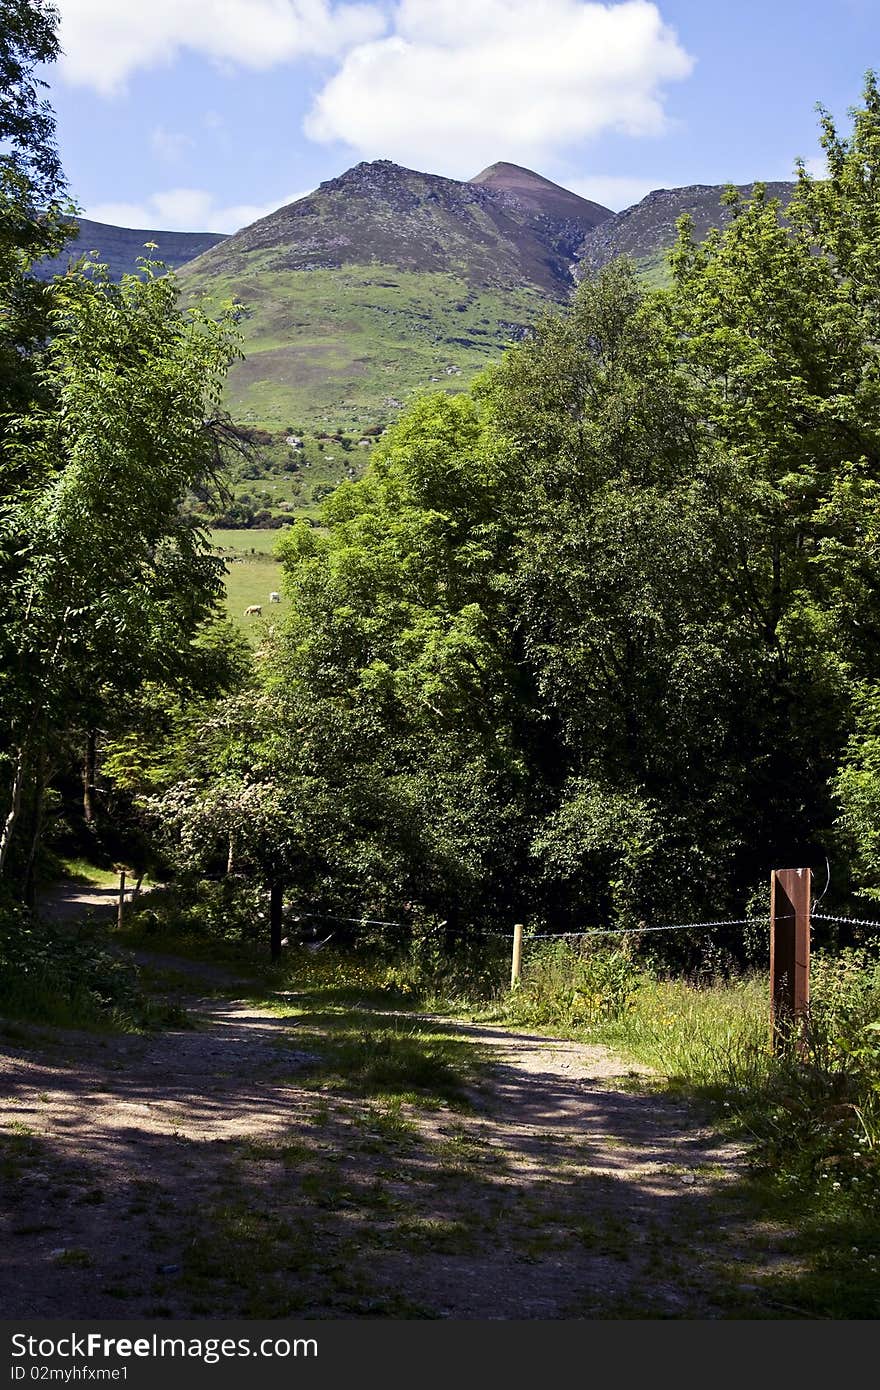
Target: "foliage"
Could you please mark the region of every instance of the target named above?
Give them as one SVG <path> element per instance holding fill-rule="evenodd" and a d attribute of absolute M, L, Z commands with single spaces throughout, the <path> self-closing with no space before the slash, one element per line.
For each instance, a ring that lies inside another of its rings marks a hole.
<path fill-rule="evenodd" d="M 209 487 L 220 463 L 220 387 L 237 347 L 234 309 L 227 305 L 214 320 L 197 308 L 179 311 L 175 284 L 158 263 L 143 261 L 138 272 L 113 285 L 103 267 L 82 262 L 47 284 L 30 273 L 32 261 L 63 244 L 63 178 L 54 141 L 54 117 L 34 72 L 57 56 L 57 9 L 43 0 L 2 0 L 0 7 L 0 496 L 0 790 L 5 804 L 0 825 L 0 872 L 31 896 L 51 785 L 86 746 L 85 794 L 94 786 L 96 733 L 149 683 L 165 685 L 178 700 L 205 681 L 206 656 L 197 639 L 200 627 L 215 614 L 222 589 L 219 562 L 203 529 L 180 509 L 191 489 Z"/>
<path fill-rule="evenodd" d="M 5 899 L 0 909 L 0 1008 L 5 1016 L 76 1027 L 113 1026 L 132 1031 L 158 1019 L 158 1012 L 148 1004 L 141 991 L 135 967 L 110 947 L 99 928 L 82 927 L 76 932 L 33 921 L 29 913 Z"/>
<path fill-rule="evenodd" d="M 0 715 L 6 733 L 13 803 L 21 780 L 58 747 L 58 734 L 73 727 L 94 728 L 150 680 L 180 691 L 199 682 L 205 656 L 195 639 L 200 625 L 213 614 L 220 594 L 219 567 L 206 534 L 178 509 L 188 487 L 216 465 L 216 448 L 209 418 L 217 407 L 220 383 L 235 342 L 231 323 L 176 311 L 173 282 L 147 263 L 142 274 L 112 286 L 99 271 L 74 270 L 54 282 L 54 303 L 47 324 L 53 335 L 39 372 L 45 395 L 25 413 L 9 420 L 2 461 L 3 657 Z"/>
<path fill-rule="evenodd" d="M 569 311 L 550 315 L 467 393 L 425 397 L 379 440 L 362 480 L 342 483 L 324 505 L 321 528 L 294 525 L 279 542 L 288 617 L 259 649 L 255 690 L 234 698 L 191 729 L 187 775 L 161 792 L 152 809 L 172 827 L 179 862 L 219 872 L 231 842 L 242 866 L 285 881 L 307 903 L 404 922 L 445 921 L 450 947 L 474 924 L 510 926 L 515 919 L 562 928 L 744 915 L 746 900 L 774 863 L 812 863 L 837 841 L 830 780 L 857 728 L 855 691 L 876 682 L 877 562 L 876 262 L 865 251 L 874 232 L 870 187 L 879 117 L 872 78 L 849 144 L 824 127 L 835 177 L 820 187 L 804 173 L 785 220 L 760 187 L 747 204 L 730 191 L 731 224 L 697 246 L 683 224 L 669 291 L 646 294 L 625 262 L 582 284 Z M 652 955 L 696 970 L 704 945 L 679 934 L 652 945 Z M 760 944 L 749 934 L 708 943 L 717 959 L 747 961 Z"/>
<path fill-rule="evenodd" d="M 65 237 L 59 219 L 68 206 L 63 196 L 64 181 L 55 141 L 54 116 L 48 103 L 38 94 L 47 84 L 35 76 L 36 67 L 55 61 L 59 52 L 56 34 L 58 11 L 48 0 L 2 0 L 0 7 L 0 199 L 0 267 L 4 268 L 11 250 L 33 258 L 59 249 Z"/>
<path fill-rule="evenodd" d="M 642 980 L 641 971 L 627 947 L 580 947 L 563 938 L 525 945 L 526 961 L 521 980 L 504 1003 L 504 1017 L 514 1024 L 543 1025 L 577 1032 L 605 1022 L 620 1020 L 633 1005 Z"/>

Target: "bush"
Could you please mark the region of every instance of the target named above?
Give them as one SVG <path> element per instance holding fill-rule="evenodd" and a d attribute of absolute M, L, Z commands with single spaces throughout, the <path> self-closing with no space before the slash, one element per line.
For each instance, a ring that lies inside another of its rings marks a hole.
<path fill-rule="evenodd" d="M 143 901 L 137 911 L 129 915 L 130 933 L 145 939 L 167 937 L 197 945 L 209 943 L 268 943 L 268 921 L 267 896 L 264 888 L 243 877 L 228 875 L 218 882 L 210 880 L 182 881 Z"/>
<path fill-rule="evenodd" d="M 66 1026 L 111 1025 L 126 1028 L 139 1028 L 151 1020 L 151 1010 L 141 992 L 136 968 L 112 949 L 100 928 L 88 924 L 71 929 L 36 921 L 27 911 L 12 904 L 0 905 L 0 1010 L 7 1016 Z"/>
<path fill-rule="evenodd" d="M 757 1037 L 729 1055 L 727 1104 L 754 1142 L 754 1156 L 759 1167 L 779 1181 L 798 1187 L 804 1194 L 856 1207 L 876 1202 L 880 1187 L 880 943 L 869 948 L 847 949 L 836 955 L 815 953 L 811 965 L 811 1004 L 806 1026 L 787 1049 L 770 1057 L 766 1040 Z M 699 1080 L 692 1068 L 691 1079 Z"/>
<path fill-rule="evenodd" d="M 621 1018 L 630 1007 L 641 980 L 641 973 L 626 946 L 573 945 L 566 938 L 530 943 L 527 938 L 524 947 L 524 965 L 521 981 L 511 994 L 506 1010 L 511 1021 L 578 1028 Z"/>

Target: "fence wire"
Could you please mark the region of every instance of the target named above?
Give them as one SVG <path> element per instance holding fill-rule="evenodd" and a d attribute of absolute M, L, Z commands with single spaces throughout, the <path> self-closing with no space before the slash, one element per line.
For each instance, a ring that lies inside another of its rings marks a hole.
<path fill-rule="evenodd" d="M 811 913 L 811 919 L 814 920 L 826 921 L 837 924 L 858 926 L 874 928 L 880 928 L 880 921 L 867 919 L 862 919 L 845 916 L 840 916 L 821 913 Z"/>
<path fill-rule="evenodd" d="M 769 925 L 769 916 L 738 919 L 724 919 L 711 921 L 670 924 L 648 925 L 629 928 L 593 928 L 578 932 L 544 933 L 535 934 L 527 939 L 533 940 L 565 938 L 580 938 L 599 935 L 606 936 L 621 936 L 625 935 L 702 929 L 707 930 L 722 927 L 737 927 L 751 925 Z"/>
<path fill-rule="evenodd" d="M 709 930 L 717 928 L 742 927 L 753 925 L 769 926 L 770 918 L 767 914 L 762 916 L 752 916 L 739 919 L 720 919 L 700 922 L 648 925 L 629 928 L 592 928 L 579 931 L 569 931 L 534 933 L 525 933 L 525 940 L 579 939 L 594 936 L 611 936 L 692 930 Z M 411 923 L 363 917 L 343 917 L 330 914 L 299 911 L 293 920 L 320 920 L 365 926 L 370 925 L 405 928 L 410 927 Z M 512 940 L 514 932 L 475 928 L 467 931 L 468 936 L 480 936 L 506 940 Z M 793 914 L 777 916 L 776 921 L 788 920 Z"/>
<path fill-rule="evenodd" d="M 580 939 L 597 936 L 614 937 L 666 932 L 707 930 L 752 926 L 769 927 L 771 917 L 767 914 L 736 919 L 720 919 L 708 921 L 652 925 L 624 928 L 592 928 L 579 931 L 524 933 L 525 941 L 571 939 Z M 411 927 L 412 923 L 365 917 L 351 917 L 322 913 L 300 911 L 294 915 L 293 921 L 316 920 L 364 926 L 397 927 L 403 929 Z M 811 922 L 821 921 L 842 925 L 880 929 L 880 920 L 866 919 L 811 911 Z M 468 930 L 467 936 L 481 936 L 512 941 L 513 932 L 478 928 Z M 794 913 L 775 917 L 777 921 L 792 920 Z"/>

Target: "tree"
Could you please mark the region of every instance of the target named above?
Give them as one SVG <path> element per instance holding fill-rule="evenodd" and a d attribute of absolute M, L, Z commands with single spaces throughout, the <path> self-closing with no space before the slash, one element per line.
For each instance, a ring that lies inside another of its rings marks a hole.
<path fill-rule="evenodd" d="M 58 250 L 64 237 L 58 221 L 70 208 L 64 196 L 64 181 L 55 141 L 55 120 L 50 106 L 38 93 L 47 84 L 33 76 L 36 66 L 53 62 L 60 54 L 56 34 L 58 11 L 46 0 L 2 0 L 0 7 L 0 217 L 0 256 L 13 248 L 31 258 Z"/>
<path fill-rule="evenodd" d="M 196 739 L 211 761 L 165 793 L 186 852 L 219 856 L 228 833 L 241 834 L 243 855 L 265 876 L 337 905 L 443 917 L 456 929 L 529 917 L 570 929 L 594 920 L 632 925 L 679 915 L 738 915 L 772 862 L 811 862 L 833 832 L 829 780 L 856 727 L 854 690 L 876 688 L 878 673 L 878 460 L 876 268 L 876 94 L 871 78 L 851 143 L 830 133 L 831 192 L 805 175 L 787 220 L 762 193 L 734 207 L 732 224 L 697 247 L 684 223 L 669 292 L 645 293 L 625 263 L 582 285 L 569 311 L 551 315 L 466 394 L 425 398 L 382 438 L 360 483 L 343 483 L 325 503 L 322 532 L 298 525 L 281 543 L 291 619 L 262 658 L 259 696 L 227 706 L 222 740 Z M 878 759 L 868 747 L 857 771 L 872 778 Z M 861 808 L 880 803 L 862 778 Z"/>
<path fill-rule="evenodd" d="M 824 115 L 822 141 L 829 160 L 829 180 L 815 181 L 803 170 L 785 222 L 761 191 L 746 205 L 731 192 L 732 226 L 696 247 L 685 224 L 674 260 L 675 290 L 669 303 L 684 366 L 695 386 L 695 403 L 728 461 L 738 498 L 727 508 L 717 556 L 728 577 L 733 615 L 762 651 L 766 688 L 749 741 L 764 765 L 752 792 L 753 803 L 774 806 L 771 841 L 781 862 L 811 862 L 834 841 L 829 783 L 853 726 L 855 692 L 880 677 L 877 546 L 880 450 L 878 346 L 880 335 L 878 252 L 880 112 L 875 79 L 868 74 L 863 107 L 853 113 L 853 137 L 845 141 Z"/>
<path fill-rule="evenodd" d="M 0 701 L 9 770 L 8 807 L 0 836 L 0 868 L 6 863 L 23 794 L 53 730 L 97 726 L 102 707 L 136 690 L 145 679 L 186 682 L 192 637 L 217 606 L 222 565 L 196 521 L 180 511 L 185 493 L 219 465 L 216 423 L 222 379 L 238 342 L 231 309 L 215 322 L 196 309 L 177 310 L 174 279 L 149 262 L 114 286 L 99 268 L 80 267 L 55 280 L 47 346 L 38 372 L 43 395 L 28 412 L 9 418 L 0 463 L 0 551 L 3 568 L 3 678 Z"/>

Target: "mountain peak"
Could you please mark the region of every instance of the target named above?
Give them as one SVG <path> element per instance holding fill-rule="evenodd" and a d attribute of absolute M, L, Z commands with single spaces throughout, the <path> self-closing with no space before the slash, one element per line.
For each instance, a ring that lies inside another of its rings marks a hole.
<path fill-rule="evenodd" d="M 469 179 L 469 183 L 486 184 L 519 180 L 524 183 L 534 182 L 541 185 L 556 188 L 561 187 L 531 169 L 507 161 L 500 161 L 492 164 L 478 174 Z"/>
<path fill-rule="evenodd" d="M 610 209 L 585 198 L 529 169 L 510 162 L 501 161 L 493 164 L 469 180 L 469 184 L 481 186 L 491 192 L 511 197 L 529 209 L 555 219 L 579 224 L 586 232 L 613 215 Z"/>

